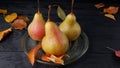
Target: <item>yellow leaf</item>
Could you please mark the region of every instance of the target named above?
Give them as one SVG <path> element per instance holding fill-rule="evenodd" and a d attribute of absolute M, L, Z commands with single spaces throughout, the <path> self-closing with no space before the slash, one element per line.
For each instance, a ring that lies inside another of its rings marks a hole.
<path fill-rule="evenodd" d="M 7 10 L 3 9 L 0 9 L 0 13 L 5 14 L 7 14 Z"/>
<path fill-rule="evenodd" d="M 5 16 L 5 21 L 9 23 L 16 19 L 17 17 L 17 13 L 13 13 Z"/>
<path fill-rule="evenodd" d="M 115 15 L 109 14 L 104 14 L 104 16 L 114 20 L 116 20 L 114 16 Z"/>

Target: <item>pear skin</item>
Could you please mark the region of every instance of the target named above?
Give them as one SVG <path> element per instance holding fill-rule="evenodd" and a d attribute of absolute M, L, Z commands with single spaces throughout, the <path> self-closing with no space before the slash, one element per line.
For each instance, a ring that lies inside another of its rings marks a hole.
<path fill-rule="evenodd" d="M 76 16 L 72 13 L 71 13 L 67 15 L 65 19 L 59 26 L 60 30 L 67 36 L 70 41 L 74 41 L 75 40 L 80 36 L 81 32 L 81 28 L 77 21 L 76 20 Z"/>
<path fill-rule="evenodd" d="M 42 40 L 42 48 L 45 52 L 47 54 L 52 54 L 57 56 L 64 55 L 67 50 L 68 50 L 69 44 L 68 38 L 67 38 L 65 34 L 61 32 L 59 28 L 54 22 L 48 21 L 47 23 L 46 21 L 45 28 L 45 35 L 43 39 Z"/>
<path fill-rule="evenodd" d="M 34 40 L 39 41 L 41 41 L 43 37 L 45 34 L 45 24 L 42 14 L 40 12 L 36 12 L 38 13 L 35 13 L 33 20 L 28 27 L 28 33 L 30 37 Z"/>

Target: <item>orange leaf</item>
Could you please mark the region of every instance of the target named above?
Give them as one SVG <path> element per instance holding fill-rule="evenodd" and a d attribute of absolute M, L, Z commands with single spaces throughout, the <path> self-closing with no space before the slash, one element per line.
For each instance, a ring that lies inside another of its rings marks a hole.
<path fill-rule="evenodd" d="M 29 18 L 25 16 L 18 16 L 18 19 L 22 19 L 26 22 L 30 21 L 29 20 Z"/>
<path fill-rule="evenodd" d="M 28 58 L 31 64 L 34 65 L 35 59 L 36 56 L 41 47 L 42 46 L 38 44 L 35 48 L 31 49 L 28 53 Z"/>
<path fill-rule="evenodd" d="M 15 13 L 10 14 L 6 16 L 5 17 L 5 21 L 9 23 L 10 23 L 17 18 L 17 13 L 13 12 Z"/>
<path fill-rule="evenodd" d="M 12 26 L 16 29 L 22 30 L 23 29 L 27 27 L 27 23 L 22 19 L 16 19 L 12 24 Z"/>
<path fill-rule="evenodd" d="M 52 56 L 48 57 L 49 60 L 57 64 L 59 64 L 64 65 L 64 61 L 62 60 L 63 56 L 58 57 L 54 55 L 50 55 Z"/>
<path fill-rule="evenodd" d="M 120 7 L 110 6 L 109 7 L 104 9 L 103 12 L 105 13 L 112 14 L 116 14 L 118 12 L 119 8 Z"/>
<path fill-rule="evenodd" d="M 114 16 L 115 15 L 109 14 L 104 14 L 104 16 L 114 20 L 116 20 Z"/>
<path fill-rule="evenodd" d="M 7 10 L 3 9 L 0 9 L 0 13 L 5 14 L 7 14 Z"/>
<path fill-rule="evenodd" d="M 44 61 L 50 62 L 49 57 L 50 56 L 44 55 L 40 58 Z"/>
<path fill-rule="evenodd" d="M 97 3 L 99 4 L 95 4 L 96 9 L 97 8 L 101 8 L 105 6 L 104 3 Z"/>
<path fill-rule="evenodd" d="M 11 27 L 7 29 L 0 32 L 0 41 L 7 35 L 11 32 L 12 32 L 12 28 Z"/>

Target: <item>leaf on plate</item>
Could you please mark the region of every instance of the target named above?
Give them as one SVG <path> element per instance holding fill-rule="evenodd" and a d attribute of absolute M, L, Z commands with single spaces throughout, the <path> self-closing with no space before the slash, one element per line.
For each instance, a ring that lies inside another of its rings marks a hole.
<path fill-rule="evenodd" d="M 103 12 L 105 13 L 112 14 L 116 14 L 118 12 L 119 8 L 120 7 L 110 6 L 108 8 L 104 8 Z"/>
<path fill-rule="evenodd" d="M 0 41 L 7 35 L 11 32 L 12 32 L 12 28 L 11 27 L 5 30 L 1 31 L 0 32 Z"/>
<path fill-rule="evenodd" d="M 104 3 L 97 3 L 99 4 L 95 4 L 94 6 L 99 9 L 100 8 L 104 7 L 105 6 Z"/>
<path fill-rule="evenodd" d="M 41 60 L 48 62 L 50 62 L 50 61 L 49 57 L 51 57 L 47 55 L 43 55 L 41 58 Z"/>
<path fill-rule="evenodd" d="M 8 15 L 5 16 L 5 21 L 9 23 L 10 23 L 16 19 L 17 17 L 17 13 L 13 12 L 15 13 L 12 13 Z"/>
<path fill-rule="evenodd" d="M 57 10 L 57 14 L 60 19 L 63 20 L 65 19 L 66 15 L 62 8 L 59 6 L 58 6 Z"/>
<path fill-rule="evenodd" d="M 41 45 L 39 43 L 35 48 L 31 49 L 28 53 L 28 58 L 31 64 L 34 65 L 35 59 L 36 56 L 38 52 L 41 48 Z"/>
<path fill-rule="evenodd" d="M 115 15 L 109 14 L 104 14 L 104 16 L 109 18 L 113 20 L 116 20 L 114 16 Z"/>
<path fill-rule="evenodd" d="M 5 14 L 7 14 L 7 10 L 5 9 L 0 9 L 0 13 Z"/>
<path fill-rule="evenodd" d="M 50 56 L 46 55 L 43 55 L 41 58 L 43 61 L 50 62 L 50 61 L 54 63 L 64 65 L 64 62 L 62 58 L 63 58 L 63 55 L 58 57 L 54 55 L 48 55 Z"/>
<path fill-rule="evenodd" d="M 27 24 L 25 20 L 23 19 L 18 19 L 14 20 L 14 22 L 12 24 L 12 26 L 16 29 L 22 30 L 23 29 L 27 27 Z"/>
<path fill-rule="evenodd" d="M 54 55 L 50 55 L 52 56 L 48 57 L 49 60 L 57 64 L 65 65 L 64 64 L 64 62 L 62 58 L 63 58 L 63 55 L 59 57 L 58 57 Z"/>

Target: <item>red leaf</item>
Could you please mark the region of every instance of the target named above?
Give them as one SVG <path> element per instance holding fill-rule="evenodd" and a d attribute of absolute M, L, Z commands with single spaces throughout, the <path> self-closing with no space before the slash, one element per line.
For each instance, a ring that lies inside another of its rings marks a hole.
<path fill-rule="evenodd" d="M 120 57 L 120 49 L 119 51 L 115 51 L 115 55 L 118 57 Z"/>
<path fill-rule="evenodd" d="M 106 48 L 114 52 L 115 54 L 115 56 L 120 57 L 120 50 L 116 50 L 112 48 L 108 47 Z"/>

